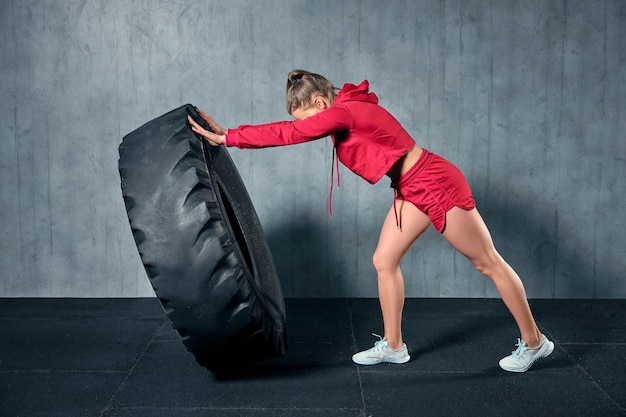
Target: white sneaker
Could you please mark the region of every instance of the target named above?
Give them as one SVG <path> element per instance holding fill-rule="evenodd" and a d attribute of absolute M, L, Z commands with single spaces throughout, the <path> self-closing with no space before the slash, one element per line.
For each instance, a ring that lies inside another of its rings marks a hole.
<path fill-rule="evenodd" d="M 538 347 L 533 349 L 527 347 L 527 343 L 520 339 L 518 339 L 517 348 L 512 354 L 500 360 L 499 364 L 502 369 L 511 372 L 525 372 L 539 359 L 549 356 L 553 351 L 554 347 L 554 343 L 550 341 L 543 334 L 540 343 Z"/>
<path fill-rule="evenodd" d="M 382 338 L 378 335 L 374 334 L 376 336 L 381 340 L 376 341 L 373 347 L 367 350 L 354 354 L 352 358 L 353 362 L 362 365 L 373 365 L 385 362 L 390 363 L 405 363 L 409 361 L 410 357 L 406 344 L 403 344 L 400 349 L 396 350 L 388 346 L 386 338 Z"/>

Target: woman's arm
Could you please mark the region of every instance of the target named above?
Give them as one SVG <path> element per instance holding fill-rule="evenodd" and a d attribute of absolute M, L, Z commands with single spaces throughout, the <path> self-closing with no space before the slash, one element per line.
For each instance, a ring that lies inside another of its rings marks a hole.
<path fill-rule="evenodd" d="M 257 125 L 243 125 L 236 128 L 227 130 L 218 125 L 208 113 L 198 110 L 201 116 L 215 133 L 206 130 L 196 123 L 192 118 L 188 117 L 192 130 L 202 136 L 212 145 L 217 146 L 223 144 L 227 146 L 234 146 L 247 149 L 290 145 L 315 140 L 352 128 L 352 116 L 348 109 L 342 106 L 331 106 L 331 107 L 315 115 L 302 120 L 288 121 L 282 121 Z"/>
<path fill-rule="evenodd" d="M 352 129 L 353 121 L 350 111 L 343 106 L 333 105 L 322 112 L 302 120 L 276 122 L 258 125 L 242 125 L 235 129 L 228 129 L 226 136 L 226 146 L 235 146 L 241 148 L 256 148 L 291 145 L 319 139 L 343 131 Z"/>

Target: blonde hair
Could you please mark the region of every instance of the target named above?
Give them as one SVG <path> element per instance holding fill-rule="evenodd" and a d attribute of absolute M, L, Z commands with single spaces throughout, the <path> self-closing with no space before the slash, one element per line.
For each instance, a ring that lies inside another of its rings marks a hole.
<path fill-rule="evenodd" d="M 286 103 L 287 111 L 290 115 L 295 110 L 299 108 L 305 108 L 309 106 L 312 98 L 315 94 L 319 94 L 333 102 L 335 97 L 335 88 L 331 82 L 324 77 L 318 74 L 312 73 L 308 71 L 295 69 L 289 73 L 286 88 Z"/>

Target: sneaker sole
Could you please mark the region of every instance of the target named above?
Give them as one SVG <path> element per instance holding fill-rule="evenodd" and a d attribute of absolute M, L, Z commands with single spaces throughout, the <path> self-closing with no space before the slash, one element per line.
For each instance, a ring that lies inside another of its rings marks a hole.
<path fill-rule="evenodd" d="M 401 364 L 406 363 L 410 360 L 410 355 L 407 355 L 407 356 L 399 359 L 389 358 L 382 359 L 378 361 L 367 361 L 369 362 L 359 360 L 354 358 L 353 356 L 352 360 L 353 362 L 359 365 L 363 365 L 367 366 L 380 364 L 383 363 Z"/>
<path fill-rule="evenodd" d="M 502 369 L 507 371 L 512 372 L 522 373 L 527 371 L 537 360 L 548 357 L 552 353 L 554 349 L 554 344 L 552 341 L 548 341 L 548 342 L 527 365 L 523 368 L 510 368 L 504 367 L 500 365 Z"/>

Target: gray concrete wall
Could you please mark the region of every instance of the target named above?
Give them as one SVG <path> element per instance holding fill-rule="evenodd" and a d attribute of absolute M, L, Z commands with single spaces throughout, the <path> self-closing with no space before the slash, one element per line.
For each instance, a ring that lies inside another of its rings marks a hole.
<path fill-rule="evenodd" d="M 247 0 L 209 1 L 44 1 L 2 0 L 0 8 L 0 296 L 35 296 L 120 297 L 153 295 L 133 243 L 121 197 L 116 152 L 122 136 L 156 116 L 188 102 L 207 110 L 224 126 L 286 119 L 283 89 L 287 72 L 296 67 L 323 73 L 337 85 L 369 79 L 382 104 L 398 118 L 420 144 L 456 163 L 466 174 L 498 248 L 523 278 L 530 298 L 622 298 L 626 296 L 625 155 L 624 119 L 626 99 L 626 2 L 620 0 L 376 1 Z M 380 226 L 393 198 L 387 180 L 372 186 L 341 168 L 341 188 L 334 193 L 332 220 L 326 211 L 332 144 L 327 139 L 288 148 L 247 151 L 231 150 L 264 225 L 287 297 L 373 297 L 377 292 L 371 258 Z M 431 229 L 414 247 L 403 263 L 408 297 L 497 297 L 493 286 Z"/>

